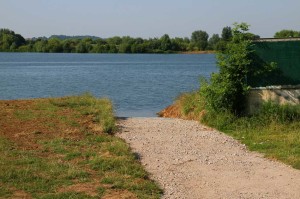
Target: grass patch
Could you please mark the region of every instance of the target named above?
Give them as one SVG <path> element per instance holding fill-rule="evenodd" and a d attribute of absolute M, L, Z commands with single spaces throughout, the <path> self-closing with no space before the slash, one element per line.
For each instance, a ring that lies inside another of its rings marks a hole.
<path fill-rule="evenodd" d="M 51 100 L 51 104 L 52 104 L 58 107 L 68 107 L 77 110 L 79 110 L 82 114 L 87 115 L 92 115 L 93 117 L 93 121 L 98 123 L 102 126 L 102 130 L 107 133 L 111 133 L 116 129 L 115 124 L 115 118 L 113 113 L 113 109 L 111 101 L 108 99 L 97 99 L 90 94 L 88 93 L 83 95 L 74 97 L 67 97 L 59 99 L 55 99 Z"/>
<path fill-rule="evenodd" d="M 178 101 L 183 101 L 183 103 L 181 103 L 182 107 L 182 114 L 190 118 L 194 118 L 200 115 L 201 111 L 203 111 L 205 107 L 204 99 L 201 96 L 198 92 L 194 92 L 189 94 L 187 93 L 185 93 L 180 96 L 179 97 Z"/>
<path fill-rule="evenodd" d="M 256 115 L 250 116 L 244 116 L 238 117 L 228 112 L 205 111 L 205 103 L 203 98 L 199 97 L 200 93 L 192 93 L 190 94 L 185 94 L 178 98 L 176 107 L 180 107 L 181 111 L 185 118 L 196 119 L 207 125 L 215 128 L 239 140 L 246 145 L 250 150 L 262 152 L 266 157 L 279 160 L 297 169 L 300 169 L 300 105 L 285 105 L 281 106 L 270 102 L 264 104 Z M 200 114 L 204 112 L 206 114 Z"/>
<path fill-rule="evenodd" d="M 37 196 L 36 193 L 49 193 L 54 192 L 56 188 L 61 186 L 68 185 L 72 184 L 72 180 L 75 179 L 80 171 L 75 165 L 71 165 L 66 163 L 60 163 L 54 160 L 46 160 L 37 156 L 37 154 L 33 151 L 25 151 L 14 149 L 7 152 L 7 148 L 15 148 L 15 146 L 7 141 L 2 137 L 1 139 L 2 143 L 6 142 L 5 147 L 0 147 L 0 155 L 1 153 L 0 162 L 1 162 L 0 167 L 1 172 L 0 175 L 0 182 L 9 186 L 14 187 L 18 189 Z"/>
<path fill-rule="evenodd" d="M 128 190 L 135 193 L 138 197 L 139 198 L 159 198 L 162 193 L 162 192 L 156 184 L 148 180 L 144 179 L 136 179 L 129 176 L 126 178 L 124 178 L 119 174 L 111 172 L 103 178 L 101 182 L 105 184 L 110 184 L 114 189 L 127 190 Z"/>
<path fill-rule="evenodd" d="M 0 198 L 14 197 L 15 193 L 34 198 L 100 198 L 115 192 L 117 187 L 125 192 L 118 192 L 120 199 L 123 194 L 131 194 L 140 198 L 160 198 L 162 192 L 155 182 L 148 179 L 148 175 L 124 141 L 112 135 L 116 128 L 112 105 L 107 99 L 97 99 L 88 94 L 79 96 L 56 99 L 43 99 L 19 101 L 0 101 L 0 194 Z M 110 176 L 117 176 L 116 182 L 105 180 Z M 119 185 L 118 182 L 126 182 L 124 186 Z"/>
<path fill-rule="evenodd" d="M 21 120 L 31 120 L 37 117 L 36 113 L 35 115 L 33 111 L 29 110 L 16 110 L 14 113 L 15 117 Z"/>
<path fill-rule="evenodd" d="M 97 188 L 98 194 L 98 196 L 101 197 L 105 194 L 106 190 L 104 187 L 99 187 Z"/>
<path fill-rule="evenodd" d="M 88 195 L 83 193 L 73 192 L 68 192 L 64 193 L 58 193 L 46 194 L 43 196 L 37 198 L 42 199 L 84 199 L 82 198 L 87 199 L 95 199 L 99 197 L 88 196 L 90 195 Z"/>
<path fill-rule="evenodd" d="M 11 197 L 11 196 L 13 193 L 9 188 L 4 186 L 1 184 L 0 185 L 0 196 L 4 198 L 8 198 Z"/>
<path fill-rule="evenodd" d="M 146 178 L 147 174 L 137 161 L 134 161 L 133 157 L 105 157 L 96 157 L 92 160 L 91 160 L 90 164 L 92 168 L 93 169 L 97 171 L 98 170 L 101 172 L 108 172 L 112 171 L 121 174 L 121 175 L 130 176 L 137 178 Z"/>

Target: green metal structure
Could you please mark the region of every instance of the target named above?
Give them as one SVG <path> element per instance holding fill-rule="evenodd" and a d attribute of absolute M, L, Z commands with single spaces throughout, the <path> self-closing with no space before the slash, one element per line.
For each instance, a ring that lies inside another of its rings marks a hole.
<path fill-rule="evenodd" d="M 261 39 L 253 42 L 253 48 L 255 51 L 255 53 L 260 60 L 267 63 L 275 62 L 277 64 L 278 70 L 276 74 L 271 75 L 251 80 L 250 81 L 250 85 L 254 87 L 262 86 L 281 85 L 296 85 L 300 84 L 300 38 L 289 38 L 285 39 Z"/>

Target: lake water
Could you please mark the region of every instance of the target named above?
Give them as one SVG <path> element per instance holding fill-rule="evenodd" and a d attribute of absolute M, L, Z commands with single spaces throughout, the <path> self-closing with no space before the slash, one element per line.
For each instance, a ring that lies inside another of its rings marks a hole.
<path fill-rule="evenodd" d="M 196 90 L 199 86 L 199 76 L 209 77 L 211 73 L 217 71 L 215 55 L 209 54 L 199 54 L 195 55 L 179 54 L 169 54 L 165 55 L 161 54 L 50 54 L 28 53 L 0 53 L 0 99 L 14 99 L 35 98 L 56 97 L 80 94 L 86 92 L 90 92 L 98 97 L 109 97 L 114 103 L 116 112 L 118 116 L 146 117 L 153 116 L 159 111 L 172 103 L 175 98 L 181 93 L 189 91 Z"/>

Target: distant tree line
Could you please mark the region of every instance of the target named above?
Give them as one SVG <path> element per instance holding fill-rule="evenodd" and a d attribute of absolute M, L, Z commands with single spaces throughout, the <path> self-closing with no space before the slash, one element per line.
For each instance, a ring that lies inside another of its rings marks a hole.
<path fill-rule="evenodd" d="M 77 36 L 71 37 L 62 35 L 52 36 L 50 38 L 42 37 L 41 38 L 25 39 L 22 35 L 18 34 L 11 30 L 7 29 L 0 29 L 0 52 L 34 52 L 57 53 L 173 53 L 195 51 L 205 51 L 209 50 L 216 51 L 222 51 L 226 46 L 232 37 L 232 32 L 231 27 L 224 27 L 220 36 L 219 34 L 213 34 L 210 38 L 206 31 L 200 30 L 194 31 L 191 36 L 191 38 L 181 38 L 177 37 L 173 38 L 166 34 L 159 38 L 151 38 L 147 39 L 139 38 L 134 38 L 127 36 L 121 37 L 117 36 L 105 39 L 91 36 Z M 275 34 L 275 37 L 284 37 L 299 36 L 299 32 L 294 31 L 286 33 L 288 31 L 284 30 Z M 260 37 L 256 35 L 250 35 L 248 36 L 255 39 Z"/>
<path fill-rule="evenodd" d="M 275 33 L 274 38 L 289 38 L 300 37 L 300 31 L 288 30 L 282 30 L 280 31 Z"/>

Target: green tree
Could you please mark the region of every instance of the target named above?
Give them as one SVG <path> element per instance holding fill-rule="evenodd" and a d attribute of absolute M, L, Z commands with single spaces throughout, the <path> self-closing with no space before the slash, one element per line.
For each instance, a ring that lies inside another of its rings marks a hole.
<path fill-rule="evenodd" d="M 29 45 L 22 45 L 24 46 L 20 46 L 18 49 L 18 52 L 31 52 L 32 50 L 31 46 Z"/>
<path fill-rule="evenodd" d="M 275 33 L 274 38 L 287 38 L 300 37 L 300 31 L 290 30 L 282 30 L 280 31 Z"/>
<path fill-rule="evenodd" d="M 171 46 L 172 46 L 171 40 L 168 34 L 164 34 L 160 39 L 160 49 L 165 52 L 171 50 Z"/>
<path fill-rule="evenodd" d="M 201 87 L 201 93 L 205 96 L 207 105 L 211 110 L 218 111 L 229 111 L 236 114 L 241 114 L 244 109 L 245 102 L 245 98 L 248 88 L 246 81 L 246 77 L 248 72 L 248 69 L 251 64 L 251 59 L 249 58 L 251 51 L 249 48 L 252 42 L 244 35 L 248 30 L 248 26 L 245 22 L 240 24 L 234 24 L 232 40 L 228 44 L 226 50 L 222 53 L 217 54 L 218 65 L 220 70 L 219 73 L 213 74 L 211 78 L 211 84 L 203 81 L 203 85 Z"/>
<path fill-rule="evenodd" d="M 106 40 L 108 44 L 113 45 L 120 45 L 122 42 L 122 38 L 117 36 L 114 37 L 110 38 L 109 38 Z"/>
<path fill-rule="evenodd" d="M 75 53 L 76 51 L 76 46 L 77 44 L 75 40 L 71 39 L 67 39 L 65 40 L 64 40 L 62 44 L 63 52 L 66 53 Z"/>
<path fill-rule="evenodd" d="M 145 40 L 141 38 L 137 38 L 133 41 L 135 42 L 131 45 L 131 52 L 134 53 L 145 53 L 146 51 L 146 49 Z"/>
<path fill-rule="evenodd" d="M 152 53 L 157 51 L 155 50 L 159 50 L 161 46 L 161 43 L 159 39 L 157 38 L 151 38 L 147 41 L 146 46 L 147 44 L 147 52 Z"/>
<path fill-rule="evenodd" d="M 230 41 L 233 35 L 232 36 L 232 31 L 231 27 L 227 26 L 222 29 L 222 33 L 221 37 L 223 41 Z"/>
<path fill-rule="evenodd" d="M 40 40 L 35 41 L 34 45 L 33 46 L 34 52 L 47 52 L 47 47 L 46 49 L 48 41 L 46 40 L 38 39 Z"/>
<path fill-rule="evenodd" d="M 172 51 L 187 51 L 189 43 L 190 42 L 185 42 L 187 41 L 183 38 L 179 38 L 177 37 L 173 39 L 171 39 L 172 47 Z"/>
<path fill-rule="evenodd" d="M 118 46 L 118 52 L 121 53 L 131 53 L 131 47 L 134 43 L 136 41 L 132 38 L 128 36 L 125 36 L 121 38 L 121 42 Z"/>
<path fill-rule="evenodd" d="M 118 52 L 121 53 L 131 53 L 131 45 L 127 43 L 123 43 L 119 45 L 119 47 Z"/>
<path fill-rule="evenodd" d="M 116 45 L 114 44 L 109 44 L 108 47 L 109 51 L 108 49 L 108 53 L 118 53 L 118 50 Z"/>
<path fill-rule="evenodd" d="M 61 40 L 56 38 L 52 38 L 48 40 L 47 49 L 48 52 L 52 53 L 56 53 L 63 52 L 63 48 L 61 42 Z"/>
<path fill-rule="evenodd" d="M 218 45 L 221 39 L 220 38 L 218 34 L 213 34 L 211 38 L 209 39 L 208 44 L 208 49 L 211 50 L 218 50 Z"/>
<path fill-rule="evenodd" d="M 209 36 L 207 32 L 200 30 L 196 31 L 195 31 L 192 33 L 191 40 L 192 45 L 198 48 L 198 50 L 206 50 L 206 49 L 208 45 L 208 40 Z"/>
<path fill-rule="evenodd" d="M 205 97 L 208 109 L 215 111 L 228 111 L 234 114 L 239 115 L 243 114 L 246 103 L 246 97 L 249 87 L 247 80 L 248 76 L 252 79 L 261 76 L 261 74 L 265 75 L 270 74 L 276 70 L 276 65 L 273 63 L 267 63 L 260 61 L 252 47 L 253 37 L 257 36 L 248 32 L 249 28 L 249 24 L 243 23 L 239 24 L 235 23 L 232 32 L 232 39 L 227 44 L 224 51 L 217 53 L 217 63 L 219 67 L 219 73 L 213 74 L 211 77 L 211 82 L 203 80 L 200 91 Z"/>
<path fill-rule="evenodd" d="M 26 44 L 26 42 L 24 38 L 19 34 L 15 34 L 15 32 L 8 29 L 0 29 L 0 51 L 17 51 L 17 49 L 21 46 Z"/>
<path fill-rule="evenodd" d="M 82 41 L 78 43 L 76 47 L 76 53 L 88 53 L 88 48 L 86 43 Z"/>

